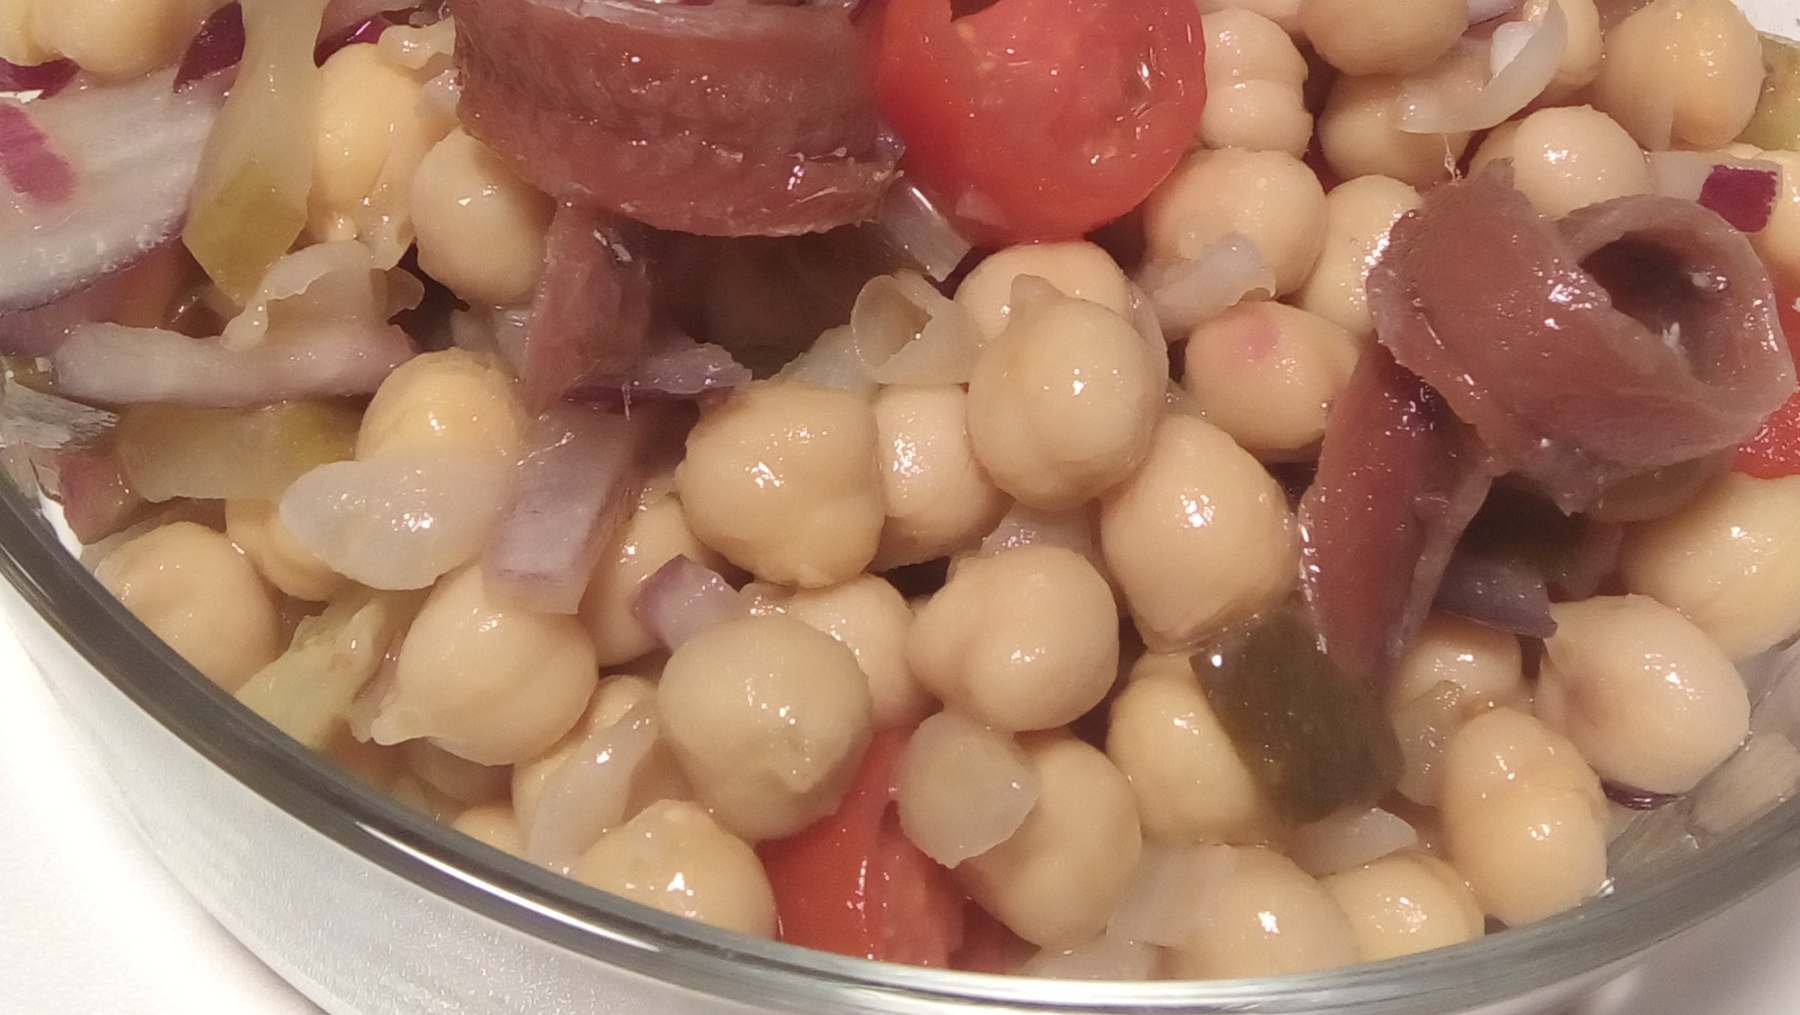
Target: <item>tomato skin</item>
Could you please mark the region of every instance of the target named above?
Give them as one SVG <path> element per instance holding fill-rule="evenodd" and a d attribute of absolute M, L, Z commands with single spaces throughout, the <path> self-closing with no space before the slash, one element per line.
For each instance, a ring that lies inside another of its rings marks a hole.
<path fill-rule="evenodd" d="M 894 770 L 911 730 L 890 730 L 877 734 L 869 746 L 856 779 L 837 812 L 789 838 L 760 844 L 758 851 L 774 891 L 783 941 L 851 956 L 925 966 L 945 967 L 962 940 L 964 898 L 952 883 L 948 871 L 929 859 L 902 834 L 892 803 Z"/>
<path fill-rule="evenodd" d="M 1140 205 L 1194 143 L 1205 100 L 1204 37 L 1193 0 L 1005 0 L 954 21 L 950 0 L 888 0 L 873 38 L 872 74 L 882 114 L 909 146 L 903 168 L 925 186 L 971 238 L 984 245 L 1076 238 Z"/>
<path fill-rule="evenodd" d="M 1796 392 L 1768 418 L 1755 436 L 1739 447 L 1733 461 L 1735 470 L 1757 478 L 1772 479 L 1800 475 L 1800 392 Z M 1783 330 L 1790 342 L 1789 351 L 1800 365 L 1800 350 L 1795 349 L 1793 343 L 1800 340 L 1800 312 L 1792 295 L 1781 294 L 1777 299 Z"/>

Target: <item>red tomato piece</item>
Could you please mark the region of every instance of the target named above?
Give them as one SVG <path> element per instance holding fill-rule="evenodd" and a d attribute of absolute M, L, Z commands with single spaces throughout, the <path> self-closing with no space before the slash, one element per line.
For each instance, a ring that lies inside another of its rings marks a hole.
<path fill-rule="evenodd" d="M 1194 143 L 1205 99 L 1204 36 L 1193 0 L 1001 0 L 972 14 L 955 18 L 950 0 L 889 0 L 876 30 L 872 65 L 880 111 L 909 146 L 903 168 L 933 193 L 973 239 L 989 245 L 1078 237 L 1141 204 Z"/>
<path fill-rule="evenodd" d="M 790 838 L 764 843 L 758 849 L 773 888 L 784 941 L 852 956 L 942 968 L 961 943 L 964 899 L 944 870 L 904 837 L 892 805 L 894 768 L 911 731 L 899 730 L 879 733 L 870 744 L 857 778 L 837 812 Z"/>
<path fill-rule="evenodd" d="M 1800 475 L 1800 393 L 1796 393 L 1766 420 L 1758 434 L 1739 448 L 1733 462 L 1734 469 L 1754 477 L 1769 479 Z M 1800 341 L 1800 312 L 1793 297 L 1781 294 L 1778 298 L 1782 327 L 1790 343 L 1790 353 L 1796 355 L 1796 362 L 1800 365 L 1800 350 L 1795 349 L 1793 343 Z"/>

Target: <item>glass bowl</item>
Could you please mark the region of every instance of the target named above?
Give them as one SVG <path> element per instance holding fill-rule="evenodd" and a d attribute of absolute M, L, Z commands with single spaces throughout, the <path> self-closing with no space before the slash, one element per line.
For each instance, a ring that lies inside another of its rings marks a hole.
<path fill-rule="evenodd" d="M 59 701 L 95 743 L 143 835 L 173 874 L 239 939 L 306 995 L 333 1013 L 753 1013 L 1141 1012 L 1525 1015 L 1574 996 L 1623 971 L 1638 956 L 1800 865 L 1800 801 L 1789 800 L 1727 835 L 1696 839 L 1679 804 L 1638 819 L 1614 843 L 1614 879 L 1607 893 L 1569 914 L 1428 955 L 1305 976 L 1217 982 L 1092 983 L 945 973 L 854 960 L 716 931 L 580 886 L 481 845 L 386 798 L 285 738 L 185 664 L 107 594 L 62 544 L 26 474 L 0 483 L 0 605 Z M 1747 667 L 1760 729 L 1800 718 L 1800 652 L 1789 648 Z"/>

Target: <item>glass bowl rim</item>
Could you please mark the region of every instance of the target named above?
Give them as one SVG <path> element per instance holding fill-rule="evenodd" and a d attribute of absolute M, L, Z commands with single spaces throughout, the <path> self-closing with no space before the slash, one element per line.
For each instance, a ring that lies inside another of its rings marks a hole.
<path fill-rule="evenodd" d="M 167 731 L 263 800 L 386 872 L 509 928 L 591 959 L 705 994 L 789 1010 L 939 1013 L 976 1007 L 1053 1012 L 1196 1012 L 1203 1011 L 1440 1013 L 1494 1003 L 1614 965 L 1699 923 L 1800 865 L 1800 799 L 1792 800 L 1681 863 L 1680 868 L 1534 925 L 1418 956 L 1304 975 L 1221 981 L 1087 982 L 927 970 L 849 958 L 713 929 L 588 888 L 476 842 L 392 800 L 281 734 L 186 664 L 125 610 L 64 547 L 31 496 L 12 482 L 0 482 L 0 572 L 56 634 L 112 686 Z"/>

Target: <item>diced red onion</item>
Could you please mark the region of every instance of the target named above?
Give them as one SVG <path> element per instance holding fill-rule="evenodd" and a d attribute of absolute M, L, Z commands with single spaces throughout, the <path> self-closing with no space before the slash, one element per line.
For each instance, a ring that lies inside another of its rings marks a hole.
<path fill-rule="evenodd" d="M 1057 979 L 1130 982 L 1155 979 L 1159 958 L 1157 947 L 1102 934 L 1093 940 L 1073 948 L 1058 951 L 1042 950 L 1026 962 L 1019 971 L 1020 975 Z"/>
<path fill-rule="evenodd" d="M 1521 561 L 1491 559 L 1458 551 L 1446 567 L 1434 601 L 1434 608 L 1497 630 L 1539 639 L 1547 638 L 1555 633 L 1556 625 L 1551 615 L 1548 590 L 1543 574 Z"/>
<path fill-rule="evenodd" d="M 1607 799 L 1629 811 L 1646 812 L 1659 809 L 1679 799 L 1678 795 L 1658 793 L 1603 780 L 1602 787 Z"/>
<path fill-rule="evenodd" d="M 1359 808 L 1338 812 L 1322 820 L 1296 828 L 1290 840 L 1288 854 L 1302 869 L 1316 877 L 1323 877 L 1355 869 L 1417 844 L 1418 836 L 1415 829 L 1403 819 L 1381 808 Z"/>
<path fill-rule="evenodd" d="M 652 312 L 650 284 L 641 231 L 636 225 L 606 213 L 566 204 L 556 211 L 545 240 L 544 266 L 536 285 L 526 326 L 500 345 L 519 377 L 525 403 L 533 411 L 542 411 L 590 374 L 614 375 L 631 370 L 642 358 L 648 344 Z"/>
<path fill-rule="evenodd" d="M 591 406 L 562 403 L 539 416 L 528 431 L 524 456 L 518 464 L 516 498 L 500 522 L 483 561 L 487 584 L 542 613 L 575 614 L 596 562 L 636 503 L 637 453 L 642 435 L 655 421 L 642 412 L 632 419 Z"/>
<path fill-rule="evenodd" d="M 1483 130 L 1499 125 L 1537 99 L 1554 81 L 1569 41 L 1569 25 L 1559 0 L 1549 0 L 1542 24 L 1510 23 L 1497 28 L 1489 50 L 1491 78 L 1475 92 L 1463 95 L 1459 90 L 1447 91 L 1441 82 L 1429 77 L 1407 84 L 1399 98 L 1399 128 L 1413 134 L 1444 134 Z"/>
<path fill-rule="evenodd" d="M 902 180 L 889 190 L 881 205 L 877 226 L 891 244 L 915 263 L 923 273 L 935 281 L 942 282 L 954 273 L 972 249 L 972 245 L 916 184 Z"/>
<path fill-rule="evenodd" d="M 425 588 L 444 574 L 478 557 L 511 497 L 512 465 L 492 456 L 434 450 L 387 454 L 370 460 L 335 462 L 315 468 L 294 482 L 280 499 L 279 519 L 297 541 L 335 571 L 373 589 L 398 590 Z"/>
<path fill-rule="evenodd" d="M 1468 23 L 1472 26 L 1512 13 L 1521 6 L 1523 0 L 1469 0 Z"/>
<path fill-rule="evenodd" d="M 1230 847 L 1213 845 L 1171 846 L 1146 842 L 1134 878 L 1125 891 L 1111 919 L 1107 934 L 1124 939 L 1164 947 L 1180 947 L 1194 935 L 1198 920 L 1207 905 L 1207 896 L 1225 885 L 1234 874 L 1235 858 Z"/>
<path fill-rule="evenodd" d="M 1207 247 L 1196 258 L 1146 263 L 1137 273 L 1136 283 L 1143 289 L 1165 334 L 1182 339 L 1195 327 L 1246 300 L 1271 298 L 1277 289 L 1274 273 L 1252 240 L 1234 232 Z"/>
<path fill-rule="evenodd" d="M 1653 152 L 1649 157 L 1654 187 L 1658 194 L 1695 201 L 1718 214 L 1733 226 L 1747 233 L 1759 232 L 1767 227 L 1774 211 L 1782 178 L 1782 167 L 1773 161 L 1740 159 L 1702 152 Z"/>
<path fill-rule="evenodd" d="M 34 65 L 18 65 L 0 58 L 0 101 L 6 98 L 31 99 L 46 99 L 54 96 L 70 84 L 79 72 L 79 67 L 72 61 L 63 58 Z"/>
<path fill-rule="evenodd" d="M 913 844 L 938 863 L 950 869 L 1005 842 L 1018 830 L 1037 803 L 1040 782 L 1026 755 L 1011 738 L 952 712 L 941 712 L 924 720 L 908 741 L 895 772 L 897 808 L 902 829 Z"/>
<path fill-rule="evenodd" d="M 1692 822 L 1699 831 L 1714 835 L 1723 835 L 1746 825 L 1794 796 L 1800 784 L 1800 752 L 1788 738 L 1778 733 L 1760 732 L 1753 735 L 1749 742 L 1702 783 L 1690 796 Z"/>
<path fill-rule="evenodd" d="M 397 326 L 379 325 L 320 328 L 305 336 L 234 351 L 213 340 L 195 339 L 169 331 L 96 324 L 77 327 L 50 358 L 59 391 L 74 398 L 108 404 L 162 403 L 206 407 L 255 406 L 284 400 L 371 394 L 394 369 L 417 353 L 412 341 Z"/>
<path fill-rule="evenodd" d="M 0 447 L 20 446 L 46 450 L 52 450 L 93 442 L 117 423 L 118 417 L 114 414 L 36 390 L 7 379 L 0 388 Z"/>
<path fill-rule="evenodd" d="M 76 185 L 75 169 L 65 158 L 51 147 L 49 140 L 34 122 L 24 106 L 0 101 L 0 172 L 15 193 L 38 205 L 59 205 L 73 197 Z"/>
<path fill-rule="evenodd" d="M 658 726 L 652 702 L 639 703 L 616 722 L 589 734 L 547 778 L 529 828 L 525 829 L 527 859 L 564 873 L 606 832 L 624 821 L 634 778 L 657 744 Z"/>
<path fill-rule="evenodd" d="M 633 605 L 633 614 L 666 648 L 673 649 L 714 624 L 746 615 L 749 605 L 720 575 L 685 556 L 676 556 L 643 581 L 638 588 Z"/>
<path fill-rule="evenodd" d="M 234 2 L 216 11 L 206 19 L 179 64 L 173 86 L 177 92 L 185 91 L 195 83 L 237 66 L 242 61 L 245 45 L 245 32 L 242 7 Z"/>
<path fill-rule="evenodd" d="M 72 200 L 65 206 L 29 208 L 0 229 L 0 315 L 42 306 L 130 265 L 167 243 L 179 229 L 197 173 L 203 144 L 217 115 L 218 97 L 207 89 L 193 89 L 179 96 L 169 91 L 173 73 L 161 73 L 130 84 L 88 90 L 30 104 L 23 112 L 71 164 L 80 167 Z"/>
<path fill-rule="evenodd" d="M 125 528 L 145 509 L 147 503 L 131 486 L 116 455 L 102 448 L 68 448 L 47 455 L 46 480 L 52 481 L 55 498 L 62 507 L 65 524 L 83 545 L 92 544 Z"/>

